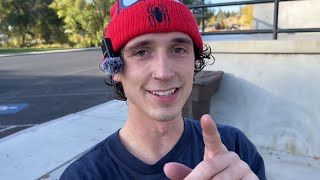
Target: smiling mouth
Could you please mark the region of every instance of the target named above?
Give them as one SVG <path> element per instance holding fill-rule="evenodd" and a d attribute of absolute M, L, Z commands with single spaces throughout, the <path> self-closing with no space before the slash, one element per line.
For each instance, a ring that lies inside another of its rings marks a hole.
<path fill-rule="evenodd" d="M 173 88 L 175 89 L 172 89 L 164 91 L 147 91 L 150 93 L 154 95 L 160 96 L 163 97 L 169 96 L 173 94 L 177 91 L 177 88 Z"/>

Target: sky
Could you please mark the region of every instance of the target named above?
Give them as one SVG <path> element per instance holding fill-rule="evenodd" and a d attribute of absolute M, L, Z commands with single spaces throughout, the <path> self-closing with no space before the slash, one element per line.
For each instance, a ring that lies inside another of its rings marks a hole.
<path fill-rule="evenodd" d="M 240 8 L 239 4 L 238 6 L 230 6 L 218 7 L 218 9 L 220 8 L 225 11 L 234 11 L 238 12 Z M 242 0 L 205 0 L 205 3 L 216 3 L 231 2 L 235 2 L 244 1 Z"/>
<path fill-rule="evenodd" d="M 235 2 L 244 1 L 242 0 L 204 0 L 206 4 L 207 3 L 216 3 L 231 2 Z M 238 12 L 240 8 L 240 6 L 224 6 L 226 7 L 221 7 L 222 10 L 229 11 L 234 11 Z M 87 2 L 91 2 L 93 0 L 86 0 Z M 218 9 L 220 8 L 219 6 Z"/>

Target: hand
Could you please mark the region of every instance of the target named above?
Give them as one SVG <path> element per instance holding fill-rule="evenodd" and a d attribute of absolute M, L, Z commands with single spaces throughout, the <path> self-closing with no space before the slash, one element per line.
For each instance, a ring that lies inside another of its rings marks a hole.
<path fill-rule="evenodd" d="M 176 163 L 175 162 L 167 163 L 164 167 L 164 172 L 168 178 L 175 180 L 206 180 L 210 179 L 229 180 L 257 180 L 258 178 L 251 170 L 247 163 L 241 160 L 237 154 L 228 150 L 221 141 L 220 135 L 215 124 L 210 115 L 203 115 L 201 118 L 201 123 L 203 138 L 205 145 L 204 160 L 197 165 L 194 169 L 192 169 L 182 164 Z"/>

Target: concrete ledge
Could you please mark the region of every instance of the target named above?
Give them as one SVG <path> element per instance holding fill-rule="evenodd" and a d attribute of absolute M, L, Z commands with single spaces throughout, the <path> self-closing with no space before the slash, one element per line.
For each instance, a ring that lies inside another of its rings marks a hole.
<path fill-rule="evenodd" d="M 218 41 L 214 42 L 212 41 L 205 41 L 204 43 L 210 46 L 212 49 L 213 54 L 218 53 L 224 53 L 237 54 L 241 53 L 250 54 L 278 54 L 276 53 L 283 54 L 320 54 L 320 39 L 313 39 L 315 40 L 307 39 L 302 39 L 298 40 L 262 40 L 256 41 L 258 40 L 252 41 Z"/>

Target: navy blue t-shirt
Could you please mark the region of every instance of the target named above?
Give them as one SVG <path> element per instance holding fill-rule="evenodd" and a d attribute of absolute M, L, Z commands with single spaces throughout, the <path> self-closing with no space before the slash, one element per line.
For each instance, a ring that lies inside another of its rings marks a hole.
<path fill-rule="evenodd" d="M 176 162 L 181 163 L 191 168 L 193 168 L 203 160 L 204 152 L 204 145 L 201 127 L 199 121 L 184 119 L 184 132 L 175 146 L 161 159 L 154 165 L 147 164 L 137 158 L 129 152 L 126 149 L 121 142 L 119 136 L 119 131 L 115 132 L 70 165 L 64 172 L 60 178 L 60 180 L 85 180 L 130 179 L 152 179 L 156 180 L 163 179 L 168 179 L 163 172 L 164 165 L 169 162 Z M 253 172 L 262 180 L 266 179 L 263 159 L 262 158 L 253 144 L 249 140 L 240 130 L 233 127 L 222 125 L 217 125 L 222 141 L 229 151 L 233 151 L 238 154 L 240 158 L 248 164 Z"/>

